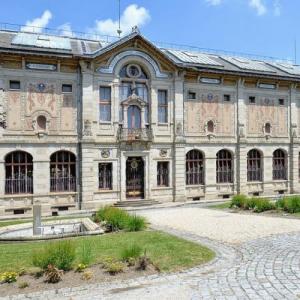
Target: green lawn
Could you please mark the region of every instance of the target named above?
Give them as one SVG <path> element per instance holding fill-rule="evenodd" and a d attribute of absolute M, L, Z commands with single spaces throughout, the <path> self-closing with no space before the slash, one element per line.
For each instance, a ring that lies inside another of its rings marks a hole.
<path fill-rule="evenodd" d="M 207 248 L 202 246 L 159 231 L 144 231 L 140 232 L 123 232 L 108 234 L 100 236 L 74 238 L 75 246 L 80 246 L 85 239 L 91 242 L 94 259 L 94 263 L 99 262 L 107 257 L 120 258 L 120 250 L 132 244 L 136 244 L 147 250 L 147 254 L 155 264 L 159 267 L 161 271 L 175 271 L 201 264 L 213 259 L 215 255 L 214 252 Z M 28 268 L 32 266 L 31 262 L 32 258 L 32 252 L 43 248 L 47 242 L 22 242 L 18 243 L 4 243 L 0 244 L 0 272 L 11 270 L 18 270 L 22 268 Z"/>
<path fill-rule="evenodd" d="M 229 202 L 221 203 L 214 205 L 209 206 L 208 208 L 217 209 L 226 209 L 230 208 L 230 200 Z"/>

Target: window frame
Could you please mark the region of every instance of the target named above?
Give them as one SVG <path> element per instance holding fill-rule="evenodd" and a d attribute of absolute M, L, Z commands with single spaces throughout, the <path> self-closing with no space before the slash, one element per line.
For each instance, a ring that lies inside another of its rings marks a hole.
<path fill-rule="evenodd" d="M 204 163 L 205 161 L 203 152 L 197 149 L 192 149 L 186 153 L 186 167 L 185 171 L 186 177 L 186 185 L 191 186 L 200 185 L 204 185 L 205 183 L 205 167 Z"/>
<path fill-rule="evenodd" d="M 9 80 L 9 90 L 14 91 L 20 91 L 21 89 L 21 81 L 19 80 Z M 20 88 L 12 88 L 11 85 L 16 83 L 17 83 L 18 83 L 19 87 Z"/>
<path fill-rule="evenodd" d="M 166 89 L 159 89 L 157 90 L 157 94 L 158 112 L 158 123 L 161 124 L 167 124 L 168 122 L 168 90 Z M 160 109 L 163 109 L 164 111 L 164 120 L 163 123 L 160 119 Z M 160 93 L 161 93 L 165 94 L 164 103 L 161 102 L 159 97 Z"/>
<path fill-rule="evenodd" d="M 158 161 L 157 164 L 157 186 L 160 187 L 169 187 L 170 185 L 169 179 L 170 169 L 170 162 L 168 161 Z"/>
<path fill-rule="evenodd" d="M 223 150 L 218 151 L 216 157 L 216 183 L 219 184 L 233 184 L 234 182 L 234 162 L 233 155 L 230 151 L 226 149 L 221 149 Z"/>
<path fill-rule="evenodd" d="M 277 180 L 287 180 L 288 176 L 287 161 L 287 155 L 285 151 L 281 149 L 277 149 L 273 152 L 272 159 L 272 178 L 274 181 Z"/>
<path fill-rule="evenodd" d="M 255 149 L 252 149 L 248 151 L 247 156 L 247 182 L 262 182 L 263 180 L 263 165 L 262 156 L 259 150 Z"/>
<path fill-rule="evenodd" d="M 112 119 L 112 87 L 108 85 L 100 85 L 99 88 L 99 122 L 102 123 L 111 123 Z M 101 90 L 103 89 L 109 89 L 110 93 L 108 94 L 110 95 L 109 99 L 101 99 Z M 103 108 L 107 107 L 108 108 L 107 113 L 109 110 L 109 115 L 107 119 L 105 119 L 105 120 L 101 118 L 102 114 L 101 113 L 101 108 L 105 107 Z"/>
<path fill-rule="evenodd" d="M 249 96 L 248 98 L 249 104 L 253 105 L 256 104 L 256 97 L 254 96 Z"/>
<path fill-rule="evenodd" d="M 73 92 L 73 84 L 67 83 L 63 83 L 61 87 L 62 94 L 72 94 Z M 71 91 L 64 91 L 64 87 L 71 87 Z"/>
<path fill-rule="evenodd" d="M 113 163 L 111 162 L 99 162 L 98 167 L 98 189 L 101 190 L 106 191 L 113 190 Z M 104 170 L 104 174 L 100 172 L 100 168 L 105 166 Z M 101 181 L 101 175 L 104 176 Z M 109 167 L 108 169 L 107 167 L 108 165 Z"/>

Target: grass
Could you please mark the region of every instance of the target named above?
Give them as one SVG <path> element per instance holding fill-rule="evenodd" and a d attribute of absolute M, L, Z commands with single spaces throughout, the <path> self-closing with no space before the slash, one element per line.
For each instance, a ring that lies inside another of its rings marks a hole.
<path fill-rule="evenodd" d="M 121 232 L 99 236 L 75 238 L 72 240 L 77 247 L 77 253 L 84 242 L 90 242 L 93 260 L 93 263 L 98 263 L 109 257 L 118 259 L 120 254 L 120 249 L 128 247 L 129 245 L 136 244 L 147 250 L 147 254 L 155 265 L 159 267 L 161 271 L 175 271 L 187 268 L 204 263 L 214 258 L 214 252 L 207 248 L 192 242 L 187 241 L 159 231 L 143 231 L 139 232 Z M 32 253 L 42 249 L 46 246 L 47 242 L 24 242 L 20 243 L 14 243 L 0 244 L 0 271 L 15 271 L 24 268 L 26 269 L 32 267 Z"/>
<path fill-rule="evenodd" d="M 209 208 L 216 209 L 220 209 L 224 210 L 230 208 L 230 201 L 227 202 L 214 205 L 211 205 L 207 207 Z"/>

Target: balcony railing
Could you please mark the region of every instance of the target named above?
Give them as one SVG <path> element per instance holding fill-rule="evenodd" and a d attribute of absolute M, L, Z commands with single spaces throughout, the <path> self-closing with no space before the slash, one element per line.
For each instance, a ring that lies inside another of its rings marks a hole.
<path fill-rule="evenodd" d="M 152 141 L 153 136 L 152 133 L 152 129 L 150 128 L 131 128 L 133 129 L 125 128 L 119 128 L 118 135 L 118 140 L 121 142 L 136 142 L 134 141 L 140 142 L 138 141 L 148 142 Z"/>
<path fill-rule="evenodd" d="M 51 177 L 50 180 L 50 191 L 53 192 L 75 192 L 76 190 L 76 178 L 74 177 Z"/>
<path fill-rule="evenodd" d="M 22 178 L 16 178 L 18 179 L 9 178 L 5 179 L 5 194 L 32 194 L 33 192 L 33 178 L 31 177 L 26 177 Z"/>

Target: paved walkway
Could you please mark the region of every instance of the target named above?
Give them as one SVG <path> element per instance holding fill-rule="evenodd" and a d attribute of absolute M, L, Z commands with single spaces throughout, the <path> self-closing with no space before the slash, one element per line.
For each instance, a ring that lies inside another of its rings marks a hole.
<path fill-rule="evenodd" d="M 300 299 L 300 220 L 295 220 L 257 216 L 231 214 L 199 208 L 177 208 L 161 210 L 150 210 L 142 212 L 153 222 L 157 228 L 196 242 L 203 243 L 217 251 L 217 258 L 208 265 L 191 269 L 187 271 L 170 275 L 154 275 L 128 281 L 103 284 L 84 285 L 80 287 L 24 296 L 20 295 L 14 299 L 129 299 L 173 299 L 276 299 Z M 207 223 L 210 218 L 214 221 L 209 227 Z M 185 225 L 179 230 L 175 228 Z M 182 225 L 181 219 L 185 220 Z"/>

